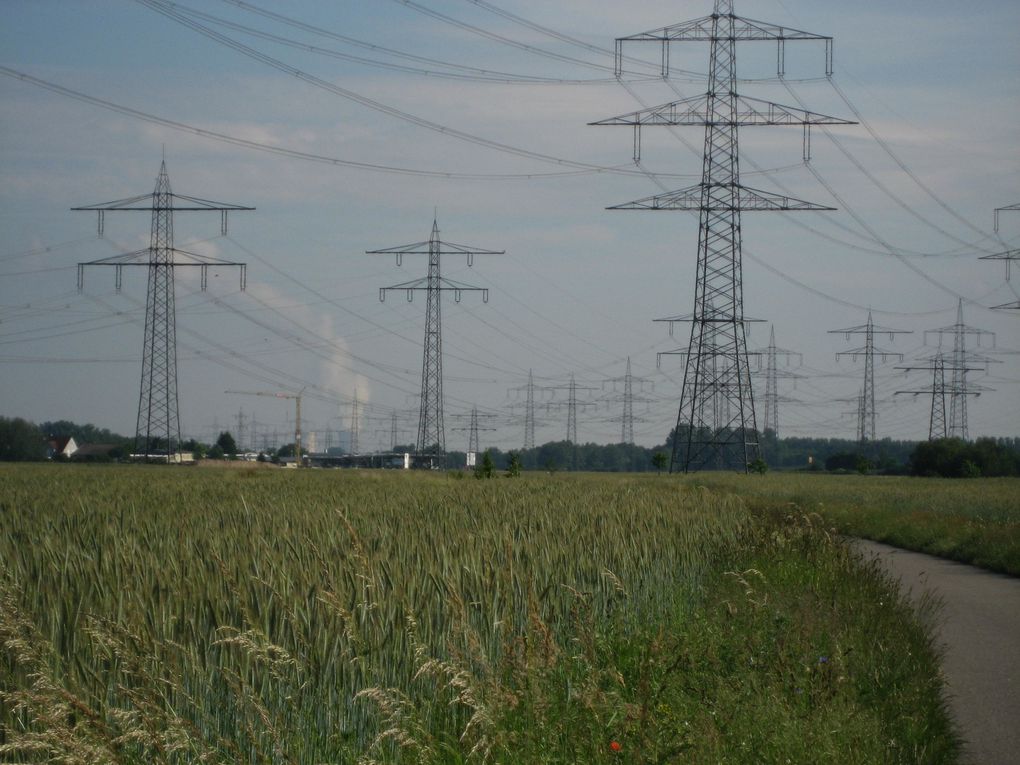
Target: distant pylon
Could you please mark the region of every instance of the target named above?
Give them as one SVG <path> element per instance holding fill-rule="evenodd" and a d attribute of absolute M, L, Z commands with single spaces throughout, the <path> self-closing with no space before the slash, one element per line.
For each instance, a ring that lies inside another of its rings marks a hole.
<path fill-rule="evenodd" d="M 437 222 L 435 218 L 429 241 L 367 252 L 370 254 L 395 254 L 398 267 L 402 264 L 403 256 L 409 254 L 426 254 L 429 258 L 427 277 L 380 289 L 380 301 L 384 300 L 386 292 L 396 290 L 404 291 L 411 302 L 414 292 L 425 291 L 427 296 L 419 420 L 416 448 L 418 454 L 442 455 L 446 452 L 443 412 L 442 340 L 441 333 L 441 294 L 445 291 L 453 292 L 455 301 L 460 302 L 462 292 L 482 292 L 483 302 L 488 301 L 488 290 L 453 281 L 441 276 L 441 256 L 445 254 L 466 255 L 468 267 L 473 264 L 473 256 L 480 254 L 502 254 L 506 252 L 473 248 L 441 242 Z"/>
<path fill-rule="evenodd" d="M 206 290 L 209 267 L 240 267 L 241 290 L 245 288 L 246 267 L 244 263 L 226 261 L 175 249 L 173 233 L 173 212 L 217 211 L 221 217 L 221 235 L 227 234 L 227 216 L 229 211 L 250 211 L 256 208 L 222 203 L 172 193 L 164 159 L 152 193 L 106 203 L 77 207 L 70 209 L 98 212 L 98 235 L 104 235 L 105 211 L 147 211 L 152 212 L 150 246 L 146 249 L 78 264 L 78 290 L 83 290 L 85 266 L 113 266 L 115 270 L 115 286 L 119 292 L 122 282 L 122 271 L 125 266 L 145 266 L 148 270 L 144 347 L 134 452 L 145 459 L 173 460 L 180 452 L 181 440 L 176 351 L 175 268 L 196 267 L 200 269 L 201 290 Z"/>
<path fill-rule="evenodd" d="M 942 347 L 943 337 L 951 334 L 953 338 L 953 348 L 950 360 L 951 382 L 948 390 L 949 398 L 949 417 L 948 436 L 954 438 L 969 439 L 967 397 L 990 389 L 969 382 L 967 376 L 969 372 L 986 369 L 989 363 L 998 363 L 998 360 L 967 350 L 967 336 L 973 337 L 979 347 L 983 336 L 991 336 L 993 348 L 996 340 L 994 333 L 964 324 L 963 318 L 962 299 L 958 300 L 957 319 L 954 325 L 926 331 L 925 338 L 930 334 L 939 335 L 939 346 Z"/>
<path fill-rule="evenodd" d="M 535 420 L 534 397 L 534 383 L 532 370 L 529 369 L 526 397 L 525 428 L 523 449 L 526 450 L 534 449 L 535 445 Z"/>
<path fill-rule="evenodd" d="M 705 467 L 727 467 L 745 471 L 759 455 L 758 437 L 748 359 L 742 285 L 741 212 L 755 210 L 781 211 L 834 209 L 742 186 L 739 171 L 738 125 L 804 125 L 804 157 L 809 158 L 809 126 L 813 124 L 854 124 L 845 120 L 741 96 L 737 92 L 736 41 L 775 40 L 778 46 L 778 76 L 783 77 L 785 42 L 800 40 L 821 40 L 826 44 L 826 73 L 831 74 L 831 38 L 734 16 L 732 0 L 715 0 L 713 13 L 706 17 L 616 40 L 616 72 L 622 75 L 624 41 L 658 43 L 662 49 L 662 77 L 669 77 L 669 52 L 671 43 L 703 40 L 710 43 L 708 93 L 594 123 L 598 125 L 629 125 L 634 127 L 634 159 L 640 158 L 640 128 L 645 125 L 700 125 L 705 127 L 702 181 L 699 185 L 610 208 L 623 209 L 700 211 L 696 290 L 683 382 L 674 436 L 671 469 L 686 472 Z"/>
<path fill-rule="evenodd" d="M 397 445 L 397 435 L 398 431 L 397 424 L 397 413 L 395 409 L 391 414 L 390 437 L 390 450 L 395 452 Z"/>
<path fill-rule="evenodd" d="M 778 347 L 775 341 L 775 334 L 774 325 L 770 329 L 770 338 L 768 347 L 765 349 L 766 363 L 765 373 L 766 377 L 765 408 L 763 431 L 771 431 L 775 438 L 779 438 L 779 402 L 792 400 L 779 396 L 778 383 L 779 378 L 795 379 L 799 376 L 791 372 L 780 372 L 778 368 L 778 358 L 782 356 L 788 359 L 795 356 L 802 357 L 798 352 Z"/>
<path fill-rule="evenodd" d="M 568 398 L 566 402 L 551 401 L 545 405 L 547 410 L 554 408 L 567 408 L 566 442 L 577 444 L 577 407 L 585 408 L 597 405 L 593 402 L 579 402 L 577 398 L 577 391 L 582 390 L 590 392 L 596 389 L 587 386 L 579 387 L 576 382 L 574 373 L 570 373 L 568 384 L 542 386 L 540 391 L 554 396 L 556 391 L 567 390 Z"/>
<path fill-rule="evenodd" d="M 359 406 L 359 400 L 357 388 L 355 388 L 351 408 L 350 448 L 351 454 L 356 455 L 360 453 L 359 435 L 360 429 Z"/>
<path fill-rule="evenodd" d="M 869 310 L 866 324 L 848 328 L 830 331 L 830 333 L 844 334 L 848 341 L 852 335 L 859 334 L 865 335 L 865 346 L 837 353 L 835 357 L 850 356 L 854 360 L 863 355 L 865 359 L 865 367 L 864 382 L 859 401 L 858 440 L 862 446 L 867 442 L 873 442 L 876 437 L 876 419 L 874 365 L 874 359 L 877 354 L 882 360 L 894 356 L 902 360 L 902 354 L 875 347 L 874 336 L 876 331 L 887 334 L 891 340 L 897 334 L 908 334 L 912 332 L 873 325 L 872 312 Z"/>
<path fill-rule="evenodd" d="M 649 379 L 641 377 L 636 377 L 632 374 L 631 359 L 628 355 L 626 363 L 626 370 L 623 377 L 605 379 L 601 382 L 604 391 L 606 385 L 611 384 L 616 395 L 618 385 L 622 385 L 623 391 L 622 396 L 617 395 L 603 396 L 601 400 L 608 403 L 618 403 L 622 405 L 622 413 L 620 417 L 609 420 L 621 422 L 621 443 L 634 444 L 634 421 L 646 422 L 647 420 L 634 416 L 634 403 L 648 403 L 653 400 L 643 395 L 646 385 L 654 390 L 654 383 Z M 635 388 L 639 391 L 636 395 Z"/>
<path fill-rule="evenodd" d="M 901 394 L 926 395 L 930 392 L 931 398 L 931 404 L 928 437 L 930 441 L 948 438 L 946 407 L 946 399 L 947 389 L 945 381 L 945 361 L 942 353 L 938 352 L 929 359 L 929 364 L 925 366 L 915 366 L 897 367 L 906 371 L 919 370 L 932 371 L 932 384 L 930 390 L 906 390 L 896 391 L 897 395 Z"/>
<path fill-rule="evenodd" d="M 479 423 L 490 420 L 496 416 L 491 413 L 484 413 L 480 414 L 475 404 L 467 416 L 468 420 L 468 425 L 466 428 L 462 427 L 453 428 L 454 431 L 468 431 L 468 439 L 467 452 L 477 454 L 480 450 L 480 444 L 479 431 L 494 431 L 495 427 L 489 427 Z M 463 418 L 466 416 L 462 414 L 452 416 L 456 418 Z"/>
<path fill-rule="evenodd" d="M 633 383 L 630 356 L 627 360 L 624 384 L 624 395 L 622 421 L 621 443 L 628 444 L 634 444 L 633 425 Z"/>

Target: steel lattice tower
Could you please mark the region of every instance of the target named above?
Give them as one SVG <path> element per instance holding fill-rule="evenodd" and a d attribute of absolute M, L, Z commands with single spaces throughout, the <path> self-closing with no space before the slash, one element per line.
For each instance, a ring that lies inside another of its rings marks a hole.
<path fill-rule="evenodd" d="M 351 423 L 350 436 L 350 451 L 352 455 L 356 455 L 360 453 L 359 436 L 360 427 L 359 416 L 359 401 L 357 389 L 355 389 L 352 401 Z"/>
<path fill-rule="evenodd" d="M 230 262 L 175 249 L 173 218 L 174 212 L 218 211 L 221 216 L 221 235 L 227 233 L 227 215 L 229 211 L 248 211 L 256 208 L 216 202 L 172 193 L 164 159 L 152 193 L 106 203 L 72 208 L 76 210 L 96 211 L 98 215 L 98 234 L 103 236 L 106 211 L 151 211 L 150 245 L 147 249 L 78 264 L 78 289 L 82 291 L 85 266 L 114 266 L 116 290 L 121 288 L 123 266 L 145 266 L 148 270 L 143 358 L 135 439 L 135 453 L 145 459 L 172 460 L 172 455 L 179 455 L 181 442 L 176 351 L 175 268 L 196 267 L 200 268 L 201 290 L 207 289 L 208 267 L 240 267 L 241 290 L 245 288 L 246 264 L 238 262 Z"/>
<path fill-rule="evenodd" d="M 861 445 L 876 440 L 876 419 L 874 365 L 874 359 L 877 354 L 883 361 L 892 355 L 902 360 L 902 354 L 875 347 L 874 336 L 876 331 L 888 335 L 891 341 L 896 334 L 908 334 L 913 332 L 883 327 L 874 326 L 872 315 L 869 310 L 866 324 L 848 328 L 830 331 L 830 333 L 844 334 L 848 341 L 852 335 L 865 335 L 865 346 L 835 354 L 838 359 L 843 356 L 851 356 L 854 361 L 863 354 L 865 361 L 865 367 L 863 388 L 858 400 L 858 440 Z"/>
<path fill-rule="evenodd" d="M 634 444 L 633 427 L 633 382 L 630 356 L 627 360 L 624 382 L 624 392 L 622 422 L 621 437 L 621 443 L 630 444 Z"/>
<path fill-rule="evenodd" d="M 496 417 L 491 413 L 479 413 L 477 405 L 473 405 L 469 414 L 452 415 L 455 418 L 462 419 L 467 417 L 468 423 L 468 427 L 463 427 L 453 428 L 454 431 L 468 431 L 468 441 L 467 452 L 477 454 L 480 450 L 480 440 L 479 435 L 480 431 L 494 431 L 495 427 L 489 427 L 479 424 L 483 421 L 489 421 Z"/>
<path fill-rule="evenodd" d="M 534 383 L 532 370 L 529 369 L 528 381 L 526 387 L 525 431 L 523 449 L 527 450 L 535 448 L 535 434 Z"/>
<path fill-rule="evenodd" d="M 805 160 L 809 153 L 808 129 L 811 124 L 854 124 L 844 120 L 737 95 L 736 84 L 736 41 L 764 40 L 777 41 L 779 76 L 784 74 L 784 47 L 786 41 L 819 40 L 826 44 L 826 74 L 831 74 L 832 38 L 734 16 L 732 0 L 716 0 L 711 16 L 616 40 L 616 70 L 621 76 L 623 42 L 655 42 L 662 46 L 662 77 L 669 76 L 669 48 L 673 42 L 706 41 L 710 43 L 708 93 L 591 124 L 634 126 L 635 161 L 640 157 L 640 128 L 644 125 L 701 125 L 705 127 L 702 180 L 700 185 L 610 208 L 653 210 L 696 210 L 700 213 L 695 301 L 690 336 L 670 469 L 687 472 L 703 467 L 730 467 L 746 471 L 750 462 L 759 457 L 758 438 L 748 360 L 743 307 L 741 239 L 741 212 L 753 210 L 778 211 L 834 209 L 742 186 L 739 171 L 738 125 L 803 125 Z"/>
<path fill-rule="evenodd" d="M 932 382 L 930 390 L 906 390 L 896 391 L 896 394 L 931 395 L 931 401 L 928 441 L 932 441 L 947 438 L 949 434 L 947 424 L 946 396 L 949 391 L 945 381 L 945 357 L 940 351 L 929 359 L 929 364 L 925 366 L 906 366 L 897 368 L 907 371 L 913 371 L 917 370 L 930 371 L 932 375 Z"/>
<path fill-rule="evenodd" d="M 596 389 L 588 387 L 579 387 L 576 382 L 574 374 L 571 372 L 567 385 L 542 386 L 540 390 L 554 396 L 556 391 L 567 390 L 568 398 L 566 402 L 550 402 L 546 404 L 546 409 L 566 407 L 567 411 L 566 442 L 577 444 L 577 411 L 578 407 L 584 408 L 594 406 L 594 402 L 578 402 L 577 397 L 578 390 L 591 391 Z"/>
<path fill-rule="evenodd" d="M 621 424 L 621 443 L 634 444 L 634 421 L 646 422 L 646 419 L 634 416 L 634 402 L 647 403 L 651 400 L 643 395 L 646 384 L 654 390 L 654 383 L 647 378 L 635 377 L 632 372 L 631 358 L 627 357 L 624 377 L 610 378 L 602 381 L 603 391 L 607 384 L 612 384 L 615 392 L 618 384 L 622 385 L 623 391 L 622 396 L 603 397 L 603 401 L 611 403 L 619 402 L 622 406 L 622 416 L 609 420 L 614 422 L 618 420 Z M 641 395 L 634 395 L 636 385 Z"/>
<path fill-rule="evenodd" d="M 460 302 L 462 292 L 482 292 L 483 302 L 488 302 L 488 290 L 449 280 L 441 275 L 441 255 L 453 254 L 466 256 L 468 266 L 473 265 L 473 257 L 480 254 L 487 255 L 502 254 L 506 252 L 469 247 L 440 241 L 438 222 L 434 220 L 431 235 L 427 241 L 392 248 L 370 251 L 366 254 L 395 254 L 397 266 L 402 265 L 402 256 L 409 254 L 429 255 L 427 277 L 380 289 L 380 301 L 385 300 L 386 292 L 396 290 L 404 291 L 410 303 L 415 292 L 425 291 L 427 299 L 418 431 L 416 449 L 418 454 L 440 456 L 445 454 L 445 432 L 443 414 L 442 338 L 441 329 L 441 294 L 445 291 L 453 292 L 455 301 Z"/>
<path fill-rule="evenodd" d="M 980 347 L 982 336 L 991 336 L 994 348 L 994 333 L 964 324 L 961 298 L 958 303 L 956 324 L 924 332 L 925 336 L 937 333 L 941 347 L 943 336 L 951 334 L 953 338 L 953 348 L 950 360 L 951 379 L 949 389 L 949 416 L 948 437 L 969 439 L 967 404 L 967 397 L 990 389 L 969 382 L 967 378 L 968 372 L 986 369 L 988 364 L 998 361 L 967 350 L 967 337 L 972 336 Z"/>
<path fill-rule="evenodd" d="M 1020 259 L 1020 250 L 1015 249 L 982 257 L 983 260 L 1001 260 L 1005 262 L 1006 268 L 1006 280 L 1009 281 L 1010 277 L 1010 267 L 1012 261 Z M 994 229 L 997 234 L 999 230 L 999 216 L 1000 212 L 1009 212 L 1020 211 L 1020 204 L 1014 204 L 994 209 Z M 1013 301 L 1015 302 L 992 306 L 993 309 L 1007 310 L 1020 310 L 1020 301 Z"/>

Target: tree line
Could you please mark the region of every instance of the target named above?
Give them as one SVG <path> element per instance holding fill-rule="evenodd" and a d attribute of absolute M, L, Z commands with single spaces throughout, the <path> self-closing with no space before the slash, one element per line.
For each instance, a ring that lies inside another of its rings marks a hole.
<path fill-rule="evenodd" d="M 769 430 L 760 437 L 761 450 L 768 469 L 899 474 L 953 477 L 1020 476 L 1020 438 L 947 439 L 919 442 L 884 439 L 864 445 L 845 439 L 821 438 L 778 438 Z M 477 457 L 480 462 L 487 453 L 494 470 L 557 471 L 615 472 L 661 472 L 668 464 L 676 431 L 672 431 L 663 444 L 651 447 L 623 443 L 603 444 L 554 441 L 530 449 L 504 450 L 492 446 Z M 98 459 L 123 459 L 130 455 L 134 440 L 96 426 L 61 420 L 35 424 L 23 419 L 0 417 L 0 461 L 45 461 L 49 439 L 72 436 L 78 444 L 111 444 L 110 453 Z M 199 458 L 226 459 L 238 452 L 234 437 L 226 430 L 210 446 L 191 439 L 181 444 L 182 450 L 192 452 Z M 455 469 L 466 467 L 465 451 L 447 452 L 446 468 Z M 294 444 L 288 444 L 261 457 L 273 461 L 294 455 Z M 406 445 L 395 450 L 413 452 L 415 447 Z"/>

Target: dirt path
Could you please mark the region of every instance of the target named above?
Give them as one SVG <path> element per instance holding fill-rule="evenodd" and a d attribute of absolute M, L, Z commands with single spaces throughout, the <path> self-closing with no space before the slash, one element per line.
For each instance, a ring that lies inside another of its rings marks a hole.
<path fill-rule="evenodd" d="M 864 554 L 877 556 L 914 601 L 927 589 L 937 593 L 944 603 L 938 627 L 938 640 L 944 649 L 943 670 L 948 686 L 950 708 L 966 741 L 963 762 L 975 765 L 1015 765 L 1020 762 L 1020 579 L 991 573 L 966 565 L 865 540 L 854 542 Z"/>

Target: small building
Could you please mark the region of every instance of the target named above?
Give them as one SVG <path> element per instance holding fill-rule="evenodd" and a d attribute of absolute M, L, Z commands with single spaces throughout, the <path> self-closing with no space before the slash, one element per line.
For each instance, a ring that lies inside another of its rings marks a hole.
<path fill-rule="evenodd" d="M 119 447 L 115 444 L 105 443 L 99 444 L 82 444 L 73 454 L 72 459 L 76 461 L 105 461 L 111 459 L 111 452 Z"/>
<path fill-rule="evenodd" d="M 80 449 L 72 436 L 60 436 L 50 438 L 47 443 L 47 459 L 70 458 Z"/>

